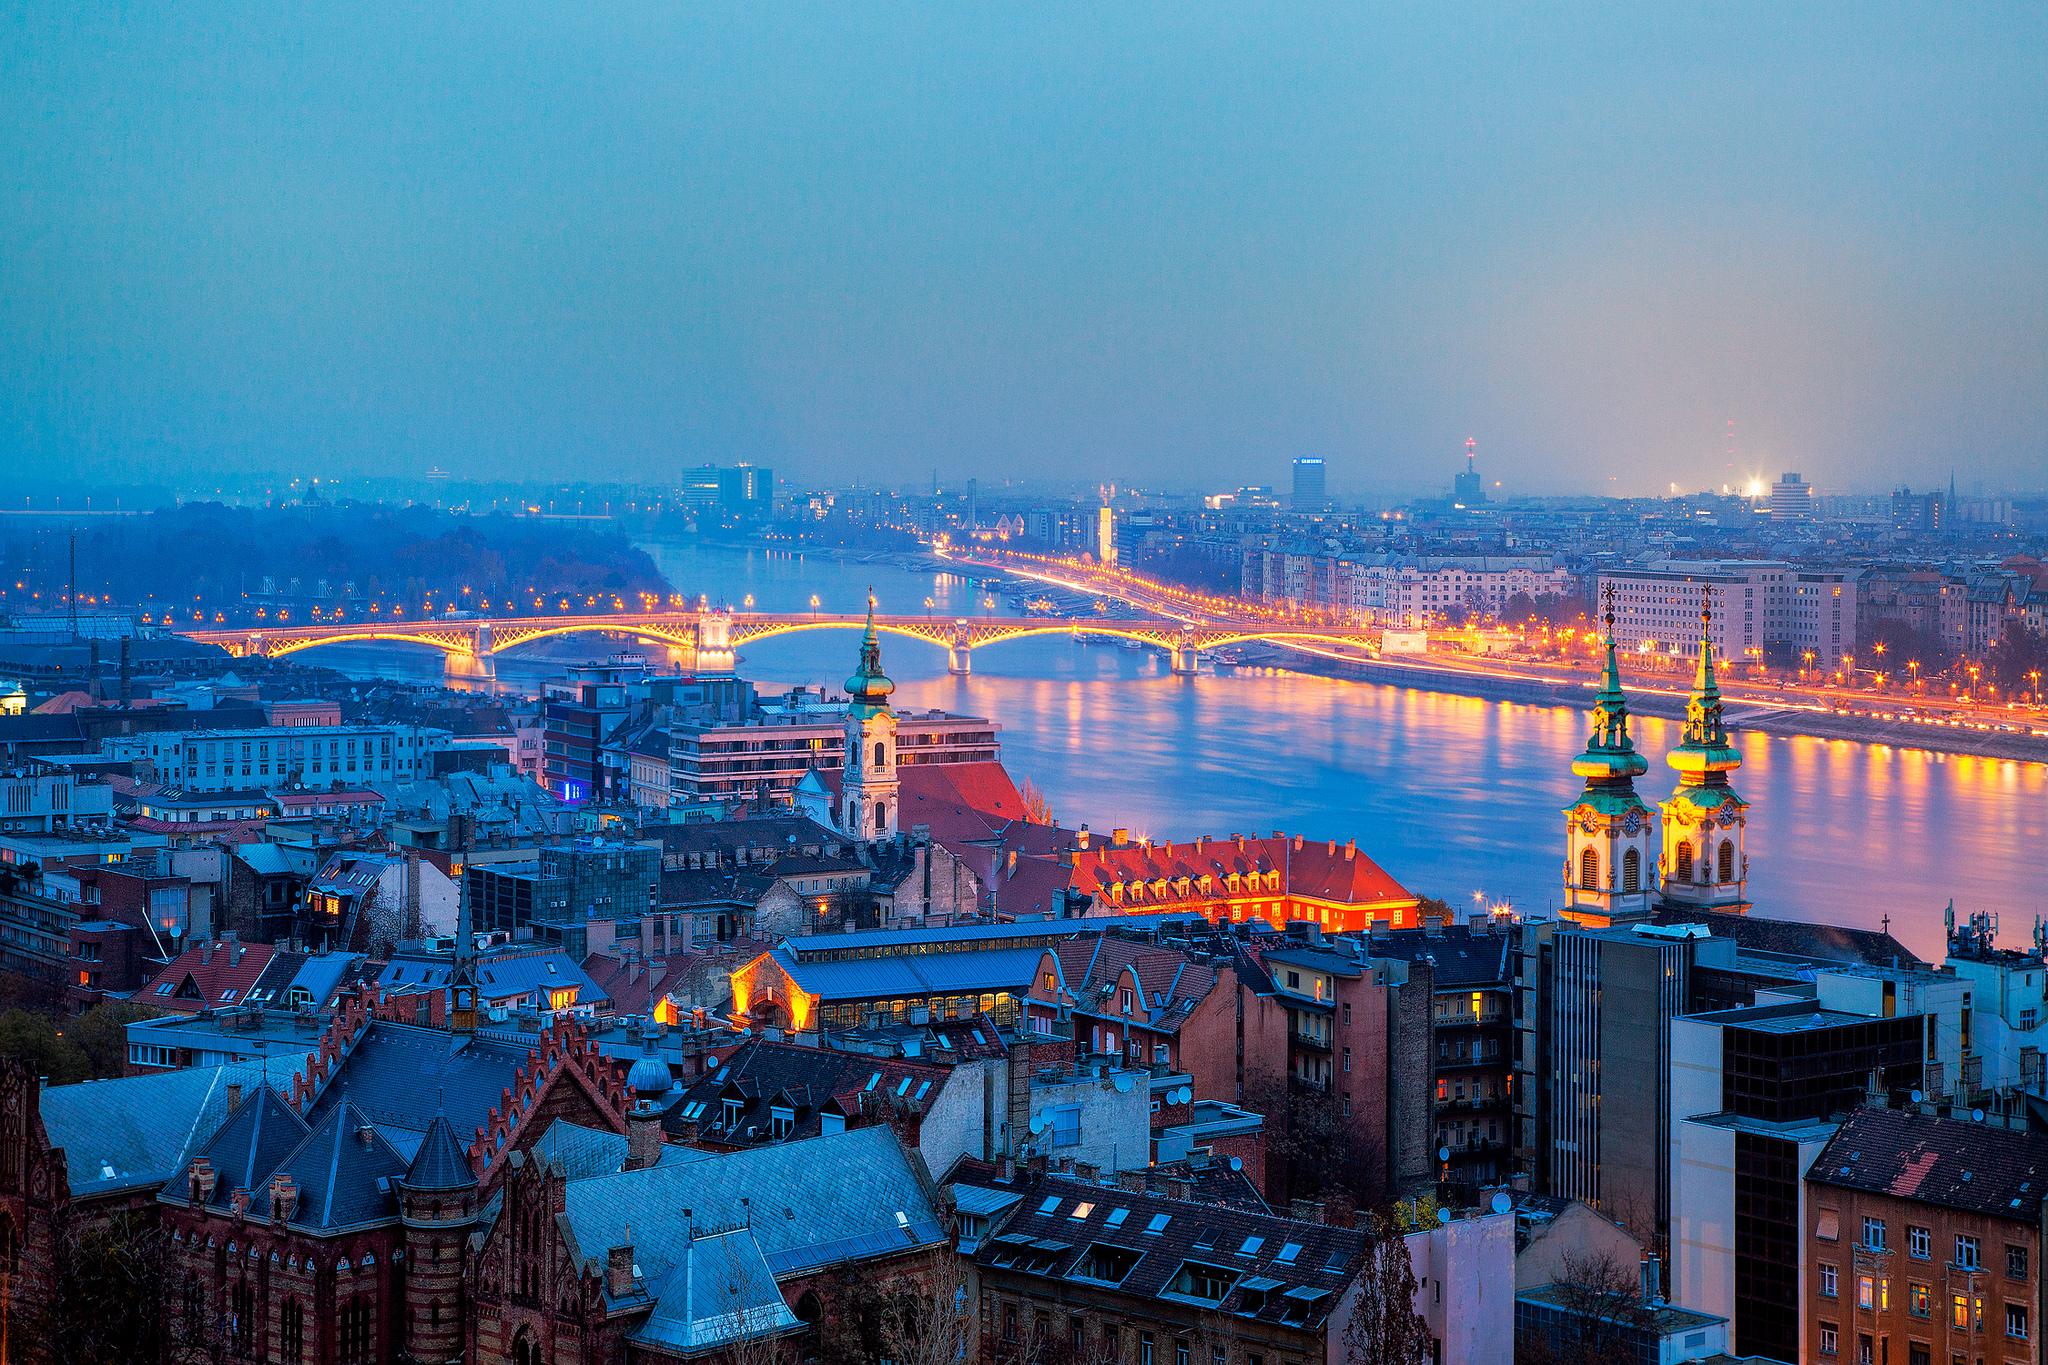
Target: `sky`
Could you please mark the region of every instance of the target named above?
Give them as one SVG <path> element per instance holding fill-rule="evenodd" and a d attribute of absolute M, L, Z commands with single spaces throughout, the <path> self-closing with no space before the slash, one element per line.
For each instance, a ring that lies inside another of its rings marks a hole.
<path fill-rule="evenodd" d="M 657 480 L 686 465 L 750 460 L 804 482 L 1062 478 L 1177 489 L 1281 482 L 1294 455 L 1324 455 L 1333 491 L 1440 488 L 1473 436 L 1487 477 L 1518 493 L 1689 491 L 1799 469 L 1825 493 L 1933 483 L 2048 488 L 2048 5 L 1675 5 L 737 4 L 123 5 L 0 5 L 0 464 L 25 481 L 203 480 L 216 472 Z"/>

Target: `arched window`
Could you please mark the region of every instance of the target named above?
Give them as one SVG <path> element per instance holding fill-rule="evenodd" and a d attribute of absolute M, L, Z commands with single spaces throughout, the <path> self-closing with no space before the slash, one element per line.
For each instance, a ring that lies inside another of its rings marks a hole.
<path fill-rule="evenodd" d="M 512 1351 L 512 1365 L 542 1365 L 541 1351 L 530 1327 L 522 1327 L 514 1341 Z"/>
<path fill-rule="evenodd" d="M 1732 840 L 1721 842 L 1718 852 L 1718 880 L 1723 883 L 1732 883 L 1735 879 L 1735 846 Z"/>
<path fill-rule="evenodd" d="M 1580 861 L 1579 876 L 1580 888 L 1588 890 L 1597 890 L 1599 886 L 1599 858 L 1596 850 L 1589 846 L 1582 851 Z"/>
<path fill-rule="evenodd" d="M 304 1321 L 303 1308 L 299 1300 L 288 1297 L 281 1306 L 279 1320 L 279 1359 L 289 1365 L 300 1365 L 304 1357 Z"/>
<path fill-rule="evenodd" d="M 873 755 L 873 763 L 878 769 L 886 765 L 886 749 L 883 742 L 877 741 L 874 746 Z"/>
<path fill-rule="evenodd" d="M 1625 852 L 1622 862 L 1622 891 L 1631 893 L 1640 890 L 1641 880 L 1641 860 L 1639 851 L 1633 847 Z"/>
<path fill-rule="evenodd" d="M 1689 882 L 1693 880 L 1694 866 L 1694 857 L 1692 848 L 1689 842 L 1680 842 L 1675 846 L 1673 880 L 1680 882 Z"/>
<path fill-rule="evenodd" d="M 874 810 L 875 827 L 878 831 L 886 827 L 886 802 L 876 802 Z"/>
<path fill-rule="evenodd" d="M 338 1360 L 344 1365 L 371 1365 L 378 1357 L 372 1346 L 372 1319 L 370 1302 L 365 1298 L 359 1297 L 349 1301 L 340 1311 L 338 1325 Z"/>
<path fill-rule="evenodd" d="M 230 1316 L 229 1327 L 233 1351 L 245 1357 L 251 1353 L 255 1334 L 256 1318 L 252 1288 L 246 1280 L 235 1282 L 230 1291 Z"/>

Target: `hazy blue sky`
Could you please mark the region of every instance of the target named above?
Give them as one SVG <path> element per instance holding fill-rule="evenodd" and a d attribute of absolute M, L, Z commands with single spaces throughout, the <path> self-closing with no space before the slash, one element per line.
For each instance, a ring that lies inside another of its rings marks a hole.
<path fill-rule="evenodd" d="M 0 6 L 0 464 L 25 477 L 171 477 L 206 469 L 648 476 L 679 464 L 751 458 L 800 475 L 1110 475 L 1143 483 L 1277 481 L 1295 453 L 1325 454 L 1333 485 L 1410 487 L 1445 480 L 1468 433 L 1511 488 L 1651 491 L 1797 467 L 1825 488 L 1946 480 L 2048 484 L 2048 5 L 2032 4 L 1596 6 L 1074 4 L 435 4 Z"/>

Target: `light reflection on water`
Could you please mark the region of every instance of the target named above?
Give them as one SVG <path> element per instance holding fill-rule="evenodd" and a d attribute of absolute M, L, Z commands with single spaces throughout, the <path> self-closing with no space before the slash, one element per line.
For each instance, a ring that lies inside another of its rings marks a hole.
<path fill-rule="evenodd" d="M 1568 764 L 1585 740 L 1585 717 L 1573 711 L 1259 670 L 1175 679 L 1159 653 L 1041 638 L 978 650 L 969 679 L 947 676 L 943 652 L 918 642 L 890 638 L 883 653 L 903 706 L 934 706 L 995 718 L 1012 772 L 1035 779 L 1064 821 L 1171 838 L 1283 829 L 1317 839 L 1357 839 L 1363 848 L 1411 887 L 1469 906 L 1475 889 L 1528 910 L 1557 903 L 1563 807 L 1578 789 Z M 1922 955 L 1939 952 L 1942 906 L 2000 911 L 2007 939 L 2021 938 L 2035 913 L 2048 910 L 2034 865 L 2048 835 L 2048 767 L 1839 741 L 1747 735 L 1738 787 L 1750 802 L 1751 893 L 1760 913 L 1876 927 L 1888 913 L 1895 933 Z M 682 591 L 736 603 L 752 591 L 761 610 L 807 610 L 814 592 L 825 610 L 858 611 L 872 582 L 884 611 L 917 614 L 930 595 L 935 617 L 979 612 L 981 593 L 968 581 L 884 565 L 659 548 L 656 556 Z M 742 671 L 767 687 L 840 680 L 852 665 L 854 636 L 813 632 L 742 646 Z M 337 668 L 431 678 L 437 662 L 399 649 L 321 652 Z M 1653 768 L 1639 786 L 1654 801 L 1673 785 L 1662 756 L 1678 737 L 1676 722 L 1638 717 L 1634 731 Z M 508 656 L 499 663 L 502 681 L 530 683 L 560 666 Z"/>

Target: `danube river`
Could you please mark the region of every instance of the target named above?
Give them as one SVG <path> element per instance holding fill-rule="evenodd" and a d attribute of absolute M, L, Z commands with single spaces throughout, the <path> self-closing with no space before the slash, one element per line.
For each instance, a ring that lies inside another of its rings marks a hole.
<path fill-rule="evenodd" d="M 1173 678 L 1160 653 L 1043 638 L 978 650 L 970 678 L 949 677 L 942 651 L 910 639 L 884 639 L 884 659 L 904 706 L 934 706 L 996 719 L 1010 770 L 1038 783 L 1064 822 L 1166 838 L 1277 830 L 1357 842 L 1411 888 L 1469 906 L 1478 894 L 1536 912 L 1558 903 L 1561 811 L 1578 786 L 1568 766 L 1586 736 L 1581 712 L 1259 669 Z M 2048 845 L 2048 766 L 1831 740 L 1743 735 L 1739 788 L 1750 802 L 1750 888 L 1759 913 L 1875 927 L 1886 921 L 1914 951 L 1938 954 L 1943 905 L 2000 913 L 2004 939 L 2019 940 L 2048 902 L 2038 864 Z M 898 567 L 747 550 L 648 545 L 679 592 L 773 610 L 858 611 L 871 584 L 885 612 L 953 617 L 988 610 L 971 580 Z M 856 661 L 853 634 L 820 630 L 745 646 L 740 670 L 766 687 L 842 680 Z M 309 657 L 351 671 L 436 675 L 437 660 L 350 648 Z M 1654 766 L 1640 787 L 1655 801 L 1673 779 L 1660 759 L 1678 737 L 1675 722 L 1638 718 L 1634 733 Z M 500 682 L 515 686 L 560 669 L 557 662 L 500 660 Z"/>

